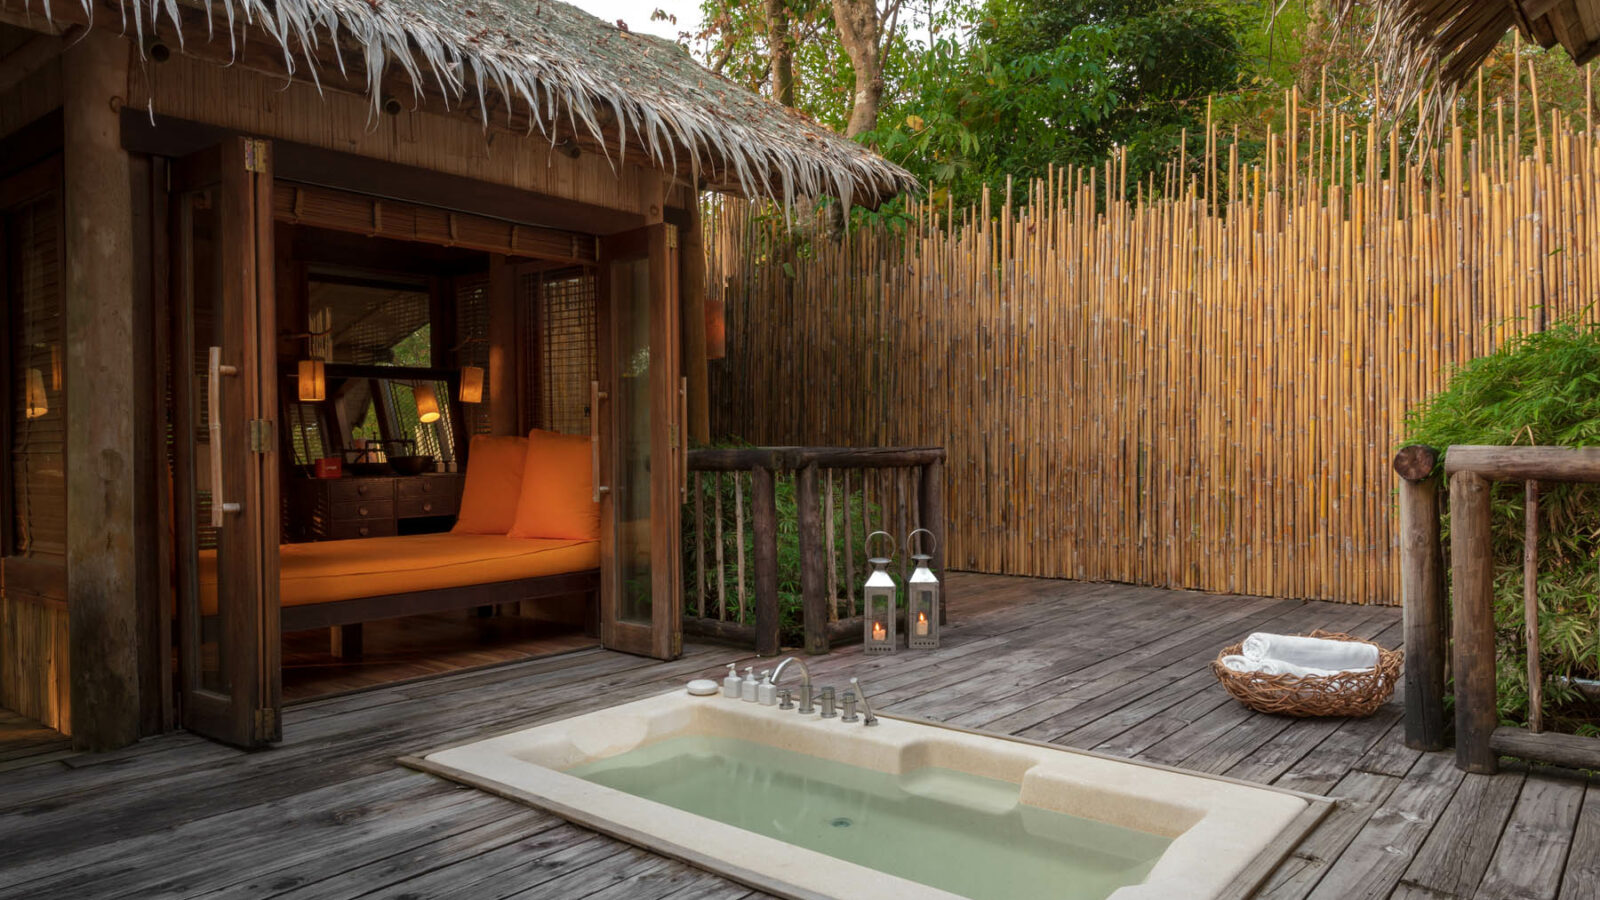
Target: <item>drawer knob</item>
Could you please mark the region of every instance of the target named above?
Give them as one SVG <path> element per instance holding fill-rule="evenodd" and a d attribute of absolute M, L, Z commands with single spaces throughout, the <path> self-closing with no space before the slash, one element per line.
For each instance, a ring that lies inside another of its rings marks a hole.
<path fill-rule="evenodd" d="M 371 530 L 366 526 L 361 526 L 358 531 L 359 535 L 363 537 L 369 536 Z"/>
<path fill-rule="evenodd" d="M 369 491 L 369 486 L 365 484 L 360 484 L 357 488 L 358 494 L 365 496 Z"/>
<path fill-rule="evenodd" d="M 358 508 L 358 514 L 363 517 L 365 517 L 369 515 L 368 509 L 363 506 Z"/>
<path fill-rule="evenodd" d="M 422 507 L 425 512 L 432 512 L 432 506 L 431 502 L 425 502 Z"/>

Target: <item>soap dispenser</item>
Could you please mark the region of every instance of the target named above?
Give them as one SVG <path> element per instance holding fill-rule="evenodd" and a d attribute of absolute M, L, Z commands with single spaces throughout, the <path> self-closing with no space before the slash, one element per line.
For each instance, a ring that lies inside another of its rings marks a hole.
<path fill-rule="evenodd" d="M 723 695 L 728 698 L 739 699 L 742 694 L 742 682 L 737 673 L 735 664 L 727 664 L 728 674 L 723 681 Z"/>
<path fill-rule="evenodd" d="M 758 694 L 758 701 L 761 705 L 772 706 L 776 704 L 776 685 L 772 682 L 769 670 L 765 670 L 759 675 Z"/>
<path fill-rule="evenodd" d="M 756 702 L 758 699 L 758 682 L 753 673 L 753 666 L 745 669 L 745 677 L 742 683 L 741 689 L 743 701 Z"/>

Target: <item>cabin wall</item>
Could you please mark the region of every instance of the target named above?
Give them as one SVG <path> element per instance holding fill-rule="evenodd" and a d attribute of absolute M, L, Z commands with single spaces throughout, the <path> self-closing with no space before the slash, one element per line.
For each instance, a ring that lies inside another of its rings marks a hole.
<path fill-rule="evenodd" d="M 489 131 L 473 119 L 405 109 L 397 114 L 376 113 L 368 97 L 292 82 L 243 68 L 225 68 L 209 62 L 175 55 L 165 63 L 134 66 L 130 72 L 130 107 L 151 110 L 156 114 L 233 129 L 242 132 L 478 180 L 631 213 L 644 213 L 648 182 L 659 181 L 659 174 L 628 163 L 615 169 L 600 153 L 582 153 L 576 159 L 550 150 L 548 137 Z"/>
<path fill-rule="evenodd" d="M 53 551 L 0 557 L 0 706 L 67 733 L 71 729 L 69 625 L 64 556 Z M 5 149 L 0 179 L 8 179 L 61 147 L 58 127 L 52 135 L 46 121 L 61 108 L 60 39 L 9 28 L 0 28 L 0 59 L 18 60 L 18 53 L 32 59 L 28 66 L 8 70 L 22 76 L 8 85 L 0 85 L 0 143 Z M 48 504 L 59 498 L 61 509 L 39 510 L 40 515 L 65 516 L 64 496 L 37 498 Z M 10 319 L 0 329 L 0 339 L 12 339 Z M 10 307 L 0 301 L 1 318 L 9 317 Z M 9 396 L 5 415 L 10 416 L 15 399 Z M 8 446 L 5 465 L 14 463 Z M 4 508 L 0 515 L 11 517 L 12 509 Z"/>

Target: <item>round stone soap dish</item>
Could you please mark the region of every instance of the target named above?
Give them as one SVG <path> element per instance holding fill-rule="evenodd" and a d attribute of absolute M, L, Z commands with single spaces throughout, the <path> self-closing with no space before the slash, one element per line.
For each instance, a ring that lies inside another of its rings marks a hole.
<path fill-rule="evenodd" d="M 690 681 L 687 685 L 688 694 L 696 696 L 708 696 L 717 694 L 720 690 L 719 685 L 714 681 L 707 679 L 698 679 Z"/>

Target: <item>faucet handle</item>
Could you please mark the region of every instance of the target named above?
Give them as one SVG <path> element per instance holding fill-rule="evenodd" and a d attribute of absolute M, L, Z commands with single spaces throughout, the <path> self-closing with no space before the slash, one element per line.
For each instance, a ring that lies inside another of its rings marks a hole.
<path fill-rule="evenodd" d="M 777 708 L 786 710 L 794 708 L 793 695 L 793 690 L 785 688 L 778 690 L 777 695 L 780 702 Z"/>
<path fill-rule="evenodd" d="M 830 686 L 826 686 L 820 689 L 821 718 L 829 718 L 833 717 L 837 714 L 835 710 L 835 700 L 836 692 L 834 687 Z"/>
<path fill-rule="evenodd" d="M 845 713 L 841 716 L 841 722 L 848 723 L 855 723 L 859 718 L 856 712 L 857 700 L 856 694 L 852 691 L 845 691 L 841 696 L 840 701 Z"/>

